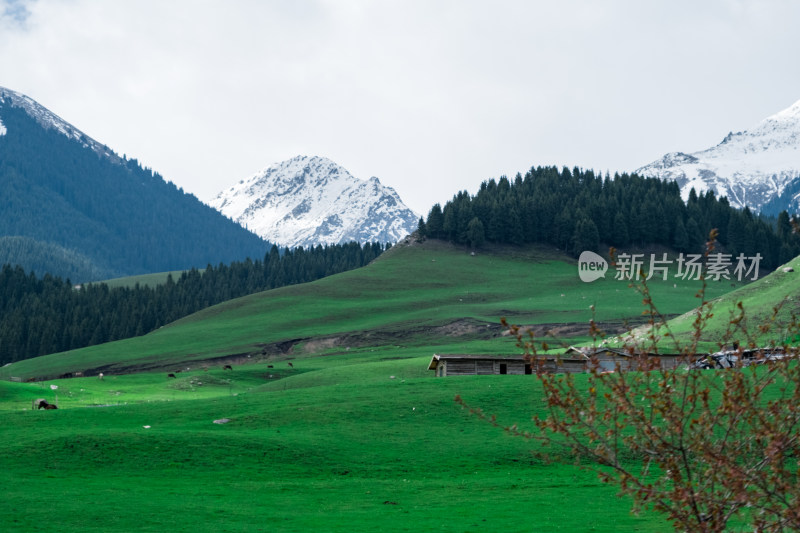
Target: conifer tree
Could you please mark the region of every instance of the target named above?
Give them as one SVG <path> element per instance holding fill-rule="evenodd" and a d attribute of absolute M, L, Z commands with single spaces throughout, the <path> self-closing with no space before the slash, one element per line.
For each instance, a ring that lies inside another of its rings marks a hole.
<path fill-rule="evenodd" d="M 427 228 L 427 236 L 434 238 L 444 238 L 444 217 L 440 204 L 434 204 L 429 212 L 426 224 Z"/>
<path fill-rule="evenodd" d="M 672 245 L 677 250 L 681 252 L 687 252 L 689 248 L 689 237 L 685 226 L 682 219 L 678 218 L 675 224 L 675 227 Z"/>
<path fill-rule="evenodd" d="M 467 241 L 473 250 L 482 246 L 485 240 L 485 232 L 483 224 L 477 217 L 473 217 L 467 227 Z"/>
<path fill-rule="evenodd" d="M 613 235 L 611 241 L 615 246 L 625 246 L 629 244 L 630 240 L 627 223 L 625 217 L 621 212 L 617 212 L 614 218 L 613 231 Z"/>
<path fill-rule="evenodd" d="M 427 227 L 423 218 L 421 216 L 418 222 L 417 230 L 420 238 L 423 238 L 427 236 Z"/>
<path fill-rule="evenodd" d="M 597 228 L 593 221 L 586 217 L 579 219 L 575 227 L 575 232 L 573 238 L 573 254 L 578 255 L 584 251 L 597 251 L 599 247 L 599 233 Z"/>

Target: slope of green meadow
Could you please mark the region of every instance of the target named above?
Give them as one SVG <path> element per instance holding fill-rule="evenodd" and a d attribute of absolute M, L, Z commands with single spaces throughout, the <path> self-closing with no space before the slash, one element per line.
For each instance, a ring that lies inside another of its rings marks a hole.
<path fill-rule="evenodd" d="M 589 284 L 578 279 L 576 262 L 550 249 L 534 248 L 519 249 L 511 248 L 473 255 L 435 240 L 411 246 L 396 246 L 367 267 L 329 277 L 311 283 L 286 287 L 237 299 L 203 310 L 142 337 L 21 361 L 0 369 L 0 379 L 42 377 L 96 369 L 109 373 L 128 373 L 134 370 L 191 366 L 203 360 L 234 356 L 262 358 L 313 356 L 327 345 L 335 353 L 347 353 L 347 349 L 403 349 L 406 356 L 467 349 L 479 354 L 516 349 L 492 339 L 501 317 L 518 324 L 575 325 L 567 335 L 556 334 L 563 343 L 585 340 L 594 305 L 596 321 L 619 323 L 628 319 L 639 320 L 642 309 L 641 296 L 611 275 Z M 665 314 L 679 314 L 695 307 L 698 281 L 675 282 L 652 282 L 652 294 Z M 731 289 L 729 283 L 716 283 L 708 289 L 713 297 Z M 287 355 L 284 343 L 297 346 Z"/>
<path fill-rule="evenodd" d="M 581 340 L 595 304 L 598 321 L 617 324 L 641 313 L 641 297 L 620 281 L 605 279 L 589 284 L 579 281 L 576 264 L 555 252 L 538 248 L 497 250 L 473 255 L 438 242 L 394 247 L 370 266 L 307 284 L 256 294 L 210 308 L 143 337 L 15 363 L 0 370 L 3 379 L 39 377 L 102 368 L 105 376 L 25 382 L 0 381 L 0 486 L 4 487 L 0 518 L 4 531 L 89 531 L 666 531 L 670 529 L 663 517 L 650 513 L 630 514 L 630 500 L 616 497 L 615 488 L 601 484 L 596 475 L 557 459 L 558 450 L 540 450 L 535 442 L 513 437 L 462 410 L 452 399 L 456 396 L 499 416 L 500 423 L 530 425 L 530 415 L 544 408 L 538 383 L 529 376 L 474 376 L 438 379 L 426 369 L 432 352 L 517 353 L 513 340 L 500 335 L 496 324 L 502 315 L 517 323 L 547 325 L 570 323 L 576 327 L 563 333 L 565 342 Z M 652 289 L 663 312 L 681 314 L 696 305 L 694 285 L 654 282 Z M 59 403 L 58 411 L 30 411 L 36 397 Z M 728 283 L 711 286 L 715 296 L 731 289 Z M 221 362 L 233 362 L 233 370 L 224 370 Z"/>
<path fill-rule="evenodd" d="M 4 411 L 0 478 L 4 491 L 0 514 L 5 531 L 42 531 L 57 523 L 61 531 L 520 531 L 543 530 L 580 531 L 663 531 L 661 517 L 630 515 L 628 501 L 616 498 L 614 488 L 602 485 L 593 474 L 530 454 L 534 443 L 514 438 L 476 419 L 453 404 L 457 392 L 489 410 L 502 413 L 501 420 L 524 423 L 539 405 L 537 390 L 525 376 L 513 376 L 501 383 L 492 377 L 440 380 L 419 376 L 424 360 L 411 360 L 355 365 L 349 379 L 325 376 L 336 369 L 302 368 L 304 372 L 238 394 L 216 386 L 219 396 L 198 396 L 189 389 L 172 394 L 132 377 L 62 379 L 56 391 L 33 384 L 2 384 L 4 400 L 28 403 L 31 389 L 49 400 L 58 392 L 61 411 Z M 141 403 L 88 407 L 80 405 L 82 394 L 93 403 L 119 389 L 135 395 Z M 253 375 L 269 371 L 262 365 L 233 369 L 235 388 L 248 388 Z M 144 401 L 160 394 L 167 395 L 167 401 Z M 307 379 L 299 387 L 291 383 L 297 378 Z M 580 501 L 581 513 L 574 511 L 573 502 Z M 229 417 L 227 425 L 212 423 Z M 151 383 L 164 382 L 151 375 Z"/>
<path fill-rule="evenodd" d="M 706 299 L 710 301 L 712 315 L 703 328 L 703 333 L 698 348 L 702 350 L 717 351 L 722 344 L 728 347 L 735 341 L 744 346 L 751 344 L 758 346 L 781 345 L 800 332 L 796 317 L 800 315 L 800 301 L 798 297 L 800 257 L 797 257 L 776 270 L 758 280 L 714 298 L 714 282 L 709 282 L 710 291 Z M 669 329 L 682 346 L 689 345 L 694 332 L 693 325 L 697 315 L 696 311 L 690 311 L 669 321 Z M 669 347 L 674 343 L 665 341 L 664 345 Z"/>
<path fill-rule="evenodd" d="M 137 285 L 154 287 L 155 286 L 166 283 L 168 276 L 171 275 L 175 281 L 183 274 L 183 270 L 171 271 L 147 274 L 109 279 L 102 282 L 111 288 L 122 287 L 132 288 Z"/>

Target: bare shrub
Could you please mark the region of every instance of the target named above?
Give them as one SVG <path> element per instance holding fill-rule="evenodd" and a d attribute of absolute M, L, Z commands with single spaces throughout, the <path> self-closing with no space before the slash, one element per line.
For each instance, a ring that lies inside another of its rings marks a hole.
<path fill-rule="evenodd" d="M 635 286 L 641 292 L 649 322 L 646 336 L 630 336 L 626 348 L 630 353 L 655 352 L 666 343 L 673 352 L 683 353 L 684 364 L 674 368 L 660 368 L 649 358 L 643 357 L 638 371 L 602 373 L 595 359 L 587 374 L 537 373 L 547 406 L 545 415 L 532 417 L 536 431 L 524 432 L 515 425 L 503 428 L 510 433 L 539 441 L 553 449 L 564 448 L 598 473 L 603 481 L 614 484 L 634 501 L 635 510 L 648 507 L 664 514 L 678 531 L 722 532 L 733 524 L 748 525 L 757 532 L 800 531 L 799 435 L 800 409 L 800 367 L 796 362 L 797 349 L 788 345 L 760 347 L 757 340 L 772 329 L 780 306 L 754 333 L 746 330 L 742 304 L 730 319 L 723 343 L 737 342 L 738 363 L 726 370 L 698 370 L 689 368 L 699 355 L 697 347 L 714 309 L 705 299 L 705 283 L 700 293 L 690 342 L 680 344 L 652 300 L 646 281 Z M 506 324 L 531 362 L 541 361 L 544 344 L 528 332 Z M 457 395 L 456 401 L 483 419 L 499 426 L 496 418 L 470 406 Z M 595 348 L 604 337 L 592 320 L 590 326 Z M 746 349 L 756 349 L 749 365 L 744 364 L 744 355 Z M 706 248 L 706 258 L 713 249 L 716 233 L 712 233 Z M 768 354 L 781 348 L 783 357 L 768 361 Z"/>

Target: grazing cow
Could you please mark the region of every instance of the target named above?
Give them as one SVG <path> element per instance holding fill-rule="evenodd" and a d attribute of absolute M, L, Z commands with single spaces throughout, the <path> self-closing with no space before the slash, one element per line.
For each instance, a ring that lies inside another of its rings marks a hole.
<path fill-rule="evenodd" d="M 291 362 L 287 362 L 287 363 L 289 367 L 293 367 L 293 364 Z"/>
<path fill-rule="evenodd" d="M 104 376 L 102 372 L 100 374 L 99 372 L 98 378 L 99 380 L 103 380 Z"/>
<path fill-rule="evenodd" d="M 57 406 L 53 404 L 49 404 L 46 400 L 42 399 L 39 399 L 35 401 L 38 402 L 38 406 L 37 409 L 47 409 L 45 410 L 53 409 L 57 409 Z"/>
<path fill-rule="evenodd" d="M 39 398 L 34 400 L 33 399 L 32 409 L 35 410 L 40 409 L 45 405 L 47 404 L 47 400 Z"/>
<path fill-rule="evenodd" d="M 268 368 L 274 368 L 274 366 L 272 365 L 268 365 Z"/>
<path fill-rule="evenodd" d="M 231 370 L 232 372 L 232 366 L 230 365 L 224 365 L 223 370 Z"/>
<path fill-rule="evenodd" d="M 173 373 L 169 373 L 167 377 L 170 378 L 176 378 L 176 375 Z"/>

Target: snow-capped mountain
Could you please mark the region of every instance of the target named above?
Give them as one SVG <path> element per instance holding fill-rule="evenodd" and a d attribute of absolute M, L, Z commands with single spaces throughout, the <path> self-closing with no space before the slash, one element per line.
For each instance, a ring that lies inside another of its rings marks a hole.
<path fill-rule="evenodd" d="M 90 148 L 99 155 L 106 157 L 116 162 L 120 160 L 119 156 L 107 147 L 88 136 L 28 96 L 0 86 L 0 106 L 6 104 L 23 109 L 31 117 L 45 129 L 53 129 L 78 142 L 84 147 Z M 0 137 L 8 132 L 0 115 Z"/>
<path fill-rule="evenodd" d="M 716 146 L 690 154 L 680 152 L 668 153 L 662 158 L 635 171 L 639 175 L 675 180 L 680 186 L 684 199 L 688 198 L 689 191 L 693 188 L 699 193 L 712 189 L 717 196 L 726 196 L 734 207 L 748 206 L 751 210 L 773 214 L 785 209 L 797 213 L 800 196 L 800 100 L 790 107 L 763 120 L 752 129 L 736 133 L 730 133 Z"/>
<path fill-rule="evenodd" d="M 351 242 L 395 242 L 416 229 L 419 216 L 405 206 L 393 188 L 384 186 L 375 176 L 366 181 L 355 178 L 344 168 L 324 157 L 299 156 L 273 165 L 217 195 L 209 204 L 258 235 L 275 243 L 290 247 Z"/>

